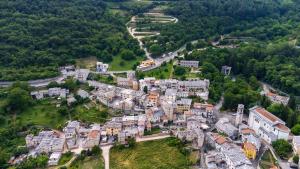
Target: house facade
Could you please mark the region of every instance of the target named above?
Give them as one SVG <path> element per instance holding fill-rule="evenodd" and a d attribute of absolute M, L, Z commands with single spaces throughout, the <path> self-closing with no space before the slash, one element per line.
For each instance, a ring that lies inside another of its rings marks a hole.
<path fill-rule="evenodd" d="M 269 143 L 270 143 L 277 140 L 278 139 L 282 139 L 287 140 L 290 132 L 289 128 L 285 126 L 285 122 L 263 108 L 261 107 L 256 106 L 254 107 L 249 109 L 250 111 L 248 122 L 248 124 L 257 134 L 259 136 L 263 139 Z"/>

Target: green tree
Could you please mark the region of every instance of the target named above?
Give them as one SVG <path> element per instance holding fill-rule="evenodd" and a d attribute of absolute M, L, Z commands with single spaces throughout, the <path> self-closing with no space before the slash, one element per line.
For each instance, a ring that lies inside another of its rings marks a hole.
<path fill-rule="evenodd" d="M 149 87 L 145 86 L 144 85 L 143 92 L 147 94 L 148 92 L 148 88 Z"/>
<path fill-rule="evenodd" d="M 162 54 L 163 52 L 163 50 L 161 46 L 157 44 L 154 44 L 150 46 L 149 50 L 152 55 L 157 56 Z"/>
<path fill-rule="evenodd" d="M 292 154 L 292 147 L 287 141 L 282 139 L 279 139 L 277 140 L 273 142 L 272 143 L 272 147 L 275 149 L 276 153 L 281 157 L 279 158 L 286 159 L 289 155 L 291 152 Z"/>
<path fill-rule="evenodd" d="M 91 152 L 93 155 L 100 155 L 102 151 L 101 150 L 99 146 L 93 146 Z"/>
<path fill-rule="evenodd" d="M 30 94 L 29 96 L 29 92 L 21 88 L 17 87 L 12 89 L 11 89 L 8 94 L 7 101 L 7 109 L 13 112 L 19 112 L 25 109 L 32 103 L 31 100 L 32 100 Z"/>
<path fill-rule="evenodd" d="M 291 132 L 295 135 L 300 135 L 300 124 L 297 124 L 293 126 L 291 130 Z"/>
<path fill-rule="evenodd" d="M 123 49 L 120 54 L 122 59 L 125 60 L 132 60 L 136 59 L 136 57 L 134 53 L 135 52 L 131 52 L 133 51 L 127 49 Z"/>
<path fill-rule="evenodd" d="M 293 157 L 293 162 L 297 164 L 299 163 L 299 155 L 298 154 L 294 156 Z"/>
<path fill-rule="evenodd" d="M 174 72 L 175 75 L 180 76 L 184 75 L 186 72 L 185 68 L 178 66 L 176 66 Z"/>

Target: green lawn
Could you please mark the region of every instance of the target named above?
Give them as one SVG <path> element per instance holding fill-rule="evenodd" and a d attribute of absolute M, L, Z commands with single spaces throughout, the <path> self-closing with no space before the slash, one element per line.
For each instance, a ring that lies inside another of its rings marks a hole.
<path fill-rule="evenodd" d="M 113 60 L 110 64 L 109 62 L 109 70 L 113 71 L 117 71 L 132 70 L 133 65 L 137 63 L 139 63 L 143 60 L 145 59 L 142 57 L 137 57 L 136 59 L 128 61 L 123 60 L 120 56 L 115 56 L 114 55 Z M 123 63 L 123 64 L 121 63 L 122 61 Z"/>
<path fill-rule="evenodd" d="M 17 124 L 21 124 L 22 126 L 29 125 L 37 125 L 45 127 L 55 128 L 59 125 L 64 123 L 64 122 L 68 120 L 67 117 L 64 117 L 58 113 L 58 109 L 60 109 L 56 107 L 56 100 L 52 99 L 47 99 L 43 100 L 37 101 L 36 102 L 33 106 L 29 107 L 23 112 L 17 115 L 16 122 L 17 120 Z"/>
<path fill-rule="evenodd" d="M 89 157 L 85 157 L 85 159 L 83 160 L 79 160 L 72 162 L 72 163 L 68 169 L 104 169 L 104 161 L 102 157 L 102 154 L 99 158 L 99 156 L 94 157 L 94 156 Z"/>
<path fill-rule="evenodd" d="M 158 79 L 168 79 L 172 77 L 171 74 L 172 76 L 173 70 L 173 62 L 170 62 L 157 68 L 146 72 L 144 72 L 142 73 L 146 76 L 144 77 L 154 77 Z"/>
<path fill-rule="evenodd" d="M 170 145 L 170 141 L 176 140 L 176 138 L 168 138 L 166 139 L 159 140 L 144 142 L 136 143 L 136 146 L 133 148 L 126 148 L 122 149 L 112 148 L 110 154 L 110 168 L 113 169 L 188 169 L 189 167 L 188 165 L 189 161 L 188 157 L 181 153 L 178 148 Z"/>

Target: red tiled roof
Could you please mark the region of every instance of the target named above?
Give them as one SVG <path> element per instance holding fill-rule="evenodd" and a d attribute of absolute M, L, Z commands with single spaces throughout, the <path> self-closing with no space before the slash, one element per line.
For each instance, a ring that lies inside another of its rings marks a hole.
<path fill-rule="evenodd" d="M 89 138 L 93 138 L 94 139 L 98 137 L 99 133 L 99 131 L 95 130 L 94 130 L 90 132 L 88 136 Z"/>
<path fill-rule="evenodd" d="M 256 111 L 257 112 L 261 115 L 268 119 L 269 120 L 273 122 L 280 121 L 282 121 L 280 119 L 269 112 L 263 108 L 259 107 L 255 109 Z"/>
<path fill-rule="evenodd" d="M 227 142 L 226 138 L 216 133 L 212 133 L 212 135 L 215 140 L 218 144 L 225 144 L 223 143 Z"/>
<path fill-rule="evenodd" d="M 244 134 L 248 134 L 252 133 L 255 134 L 255 131 L 253 129 L 247 128 L 245 128 L 241 130 L 241 133 Z"/>
<path fill-rule="evenodd" d="M 267 96 L 273 96 L 271 97 L 276 96 L 276 94 L 271 92 L 269 92 L 268 91 Z"/>
<path fill-rule="evenodd" d="M 290 129 L 284 125 L 279 123 L 279 124 L 274 125 L 279 129 L 286 132 L 289 132 Z"/>
<path fill-rule="evenodd" d="M 256 150 L 256 149 L 255 145 L 251 144 L 253 143 L 245 142 L 243 146 L 244 146 L 244 149 L 251 150 Z"/>

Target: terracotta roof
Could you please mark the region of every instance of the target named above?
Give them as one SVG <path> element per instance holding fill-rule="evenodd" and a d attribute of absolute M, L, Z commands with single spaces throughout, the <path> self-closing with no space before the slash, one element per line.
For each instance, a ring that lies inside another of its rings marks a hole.
<path fill-rule="evenodd" d="M 216 133 L 212 133 L 212 135 L 215 140 L 215 142 L 217 142 L 219 144 L 225 144 L 223 143 L 227 142 L 226 138 Z"/>
<path fill-rule="evenodd" d="M 280 123 L 275 125 L 278 129 L 279 129 L 283 131 L 288 132 L 290 131 L 290 129 L 284 125 Z"/>
<path fill-rule="evenodd" d="M 263 108 L 259 107 L 255 109 L 255 111 L 272 122 L 281 121 L 283 120 L 281 120 L 277 117 L 266 110 Z"/>
<path fill-rule="evenodd" d="M 249 133 L 255 134 L 255 131 L 253 129 L 247 128 L 245 128 L 241 130 L 241 133 L 244 134 L 251 134 Z"/>
<path fill-rule="evenodd" d="M 244 146 L 244 149 L 251 150 L 255 150 L 256 152 L 256 148 L 254 144 L 247 142 L 245 142 L 243 146 Z"/>
<path fill-rule="evenodd" d="M 94 139 L 98 137 L 99 135 L 99 131 L 95 130 L 94 130 L 90 132 L 88 136 L 89 138 L 93 138 Z"/>
<path fill-rule="evenodd" d="M 271 97 L 276 96 L 276 94 L 271 92 L 269 92 L 268 91 L 267 96 L 273 96 Z"/>

